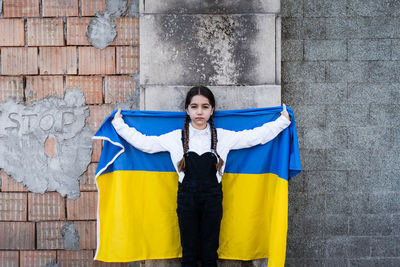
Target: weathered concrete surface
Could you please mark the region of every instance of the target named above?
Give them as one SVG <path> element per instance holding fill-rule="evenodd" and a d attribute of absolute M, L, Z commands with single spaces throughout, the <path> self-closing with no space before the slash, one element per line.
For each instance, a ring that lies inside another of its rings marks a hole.
<path fill-rule="evenodd" d="M 218 266 L 221 267 L 267 267 L 267 262 L 269 261 L 262 259 L 258 260 L 252 261 L 246 261 L 224 260 L 218 260 Z M 145 263 L 140 265 L 142 267 L 180 267 L 181 263 L 180 259 L 169 259 L 165 260 L 146 260 Z M 200 260 L 198 263 L 200 267 Z"/>
<path fill-rule="evenodd" d="M 240 86 L 211 86 L 209 87 L 214 93 L 216 100 L 216 110 L 227 110 L 248 108 L 269 107 L 281 105 L 280 90 L 280 86 L 272 85 L 261 85 L 259 86 L 248 86 L 244 87 Z M 141 109 L 146 110 L 166 110 L 170 111 L 183 110 L 186 92 L 190 89 L 191 86 L 149 86 L 143 90 L 141 101 Z"/>
<path fill-rule="evenodd" d="M 255 13 L 280 13 L 280 2 L 275 0 L 230 0 L 210 1 L 188 0 L 165 0 L 161 1 L 157 0 L 144 0 L 140 2 L 141 13 L 166 13 L 189 14 L 232 14 Z"/>
<path fill-rule="evenodd" d="M 127 8 L 128 0 L 106 0 L 106 9 L 105 14 L 107 14 L 114 18 L 117 18 L 122 16 L 126 14 Z"/>
<path fill-rule="evenodd" d="M 268 259 L 257 259 L 252 261 L 252 266 L 257 267 L 268 267 Z"/>
<path fill-rule="evenodd" d="M 276 37 L 275 44 L 275 84 L 280 85 L 281 83 L 281 17 L 277 16 L 279 17 L 276 17 L 275 28 L 276 26 L 275 33 L 275 39 Z"/>
<path fill-rule="evenodd" d="M 133 17 L 139 17 L 139 0 L 130 0 L 128 6 L 129 6 L 128 9 L 128 16 Z"/>
<path fill-rule="evenodd" d="M 54 260 L 53 260 L 45 265 L 47 266 L 45 267 L 59 267 L 59 264 Z"/>
<path fill-rule="evenodd" d="M 165 260 L 146 260 L 145 263 L 143 263 L 139 266 L 144 267 L 179 267 L 181 266 L 180 259 L 167 259 Z"/>
<path fill-rule="evenodd" d="M 140 52 L 141 84 L 145 86 L 158 84 L 171 85 L 205 84 L 210 85 L 244 85 L 275 84 L 275 15 L 268 14 L 236 15 L 172 15 L 159 14 L 155 15 L 142 15 L 140 19 Z"/>
<path fill-rule="evenodd" d="M 30 191 L 37 193 L 43 193 L 47 191 L 57 191 L 62 195 L 74 199 L 79 198 L 79 178 L 86 169 L 90 161 L 92 140 L 92 134 L 89 128 L 84 124 L 89 112 L 85 104 L 85 98 L 80 89 L 68 90 L 63 99 L 52 97 L 24 105 L 15 103 L 10 98 L 8 102 L 0 104 L 0 168 L 2 168 L 16 180 L 25 184 Z M 45 143 L 48 138 L 57 140 L 53 150 L 55 157 L 46 155 L 45 150 Z"/>
<path fill-rule="evenodd" d="M 73 223 L 69 223 L 69 224 L 64 225 L 61 230 L 61 234 L 63 239 L 64 249 L 67 250 L 79 250 L 80 248 L 80 239 L 79 234 Z"/>
<path fill-rule="evenodd" d="M 91 20 L 87 28 L 86 36 L 89 42 L 95 47 L 101 49 L 105 48 L 112 43 L 115 38 L 117 34 L 116 27 L 114 20 L 110 18 L 110 17 L 107 13 L 105 14 L 96 13 L 97 17 Z"/>
<path fill-rule="evenodd" d="M 114 40 L 117 34 L 116 27 L 114 19 L 123 16 L 127 13 L 131 16 L 138 16 L 139 0 L 130 0 L 128 3 L 128 0 L 106 0 L 106 9 L 104 13 L 96 12 L 97 17 L 91 20 L 88 26 L 86 34 L 88 40 L 95 48 L 103 49 L 110 45 Z"/>

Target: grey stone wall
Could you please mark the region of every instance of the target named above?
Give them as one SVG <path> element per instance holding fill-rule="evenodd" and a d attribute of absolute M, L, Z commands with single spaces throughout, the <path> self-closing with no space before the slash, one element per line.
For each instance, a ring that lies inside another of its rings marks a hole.
<path fill-rule="evenodd" d="M 282 101 L 294 109 L 300 144 L 303 173 L 289 182 L 289 220 L 287 266 L 400 266 L 400 132 L 399 128 L 400 102 L 400 0 L 331 0 L 281 0 L 282 28 Z"/>

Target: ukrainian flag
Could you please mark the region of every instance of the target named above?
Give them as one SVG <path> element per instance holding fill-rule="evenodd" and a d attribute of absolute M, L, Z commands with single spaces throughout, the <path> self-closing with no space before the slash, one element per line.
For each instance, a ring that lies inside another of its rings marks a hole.
<path fill-rule="evenodd" d="M 103 149 L 96 173 L 98 192 L 97 247 L 95 259 L 108 262 L 126 262 L 150 259 L 164 259 L 181 257 L 180 237 L 176 210 L 177 206 L 177 198 L 178 176 L 174 169 L 168 152 L 147 154 L 131 146 L 117 134 L 111 123 L 115 110 L 104 122 L 93 138 L 104 140 Z M 298 143 L 293 112 L 291 108 L 286 107 L 292 119 L 290 126 L 268 143 L 250 148 L 231 151 L 227 159 L 225 173 L 222 178 L 223 200 L 223 214 L 220 237 L 219 259 L 251 260 L 268 257 L 269 266 L 284 266 L 286 250 L 287 220 L 288 212 L 288 180 L 301 171 Z M 185 112 L 122 111 L 124 121 L 146 135 L 159 135 L 183 127 Z M 216 127 L 237 131 L 254 128 L 279 117 L 283 107 L 279 107 L 222 111 L 217 111 L 214 115 Z"/>

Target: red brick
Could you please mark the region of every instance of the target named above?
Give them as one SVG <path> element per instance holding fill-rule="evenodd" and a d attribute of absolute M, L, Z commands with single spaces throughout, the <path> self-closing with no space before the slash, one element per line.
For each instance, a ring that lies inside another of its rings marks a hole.
<path fill-rule="evenodd" d="M 2 265 L 0 266 L 13 267 L 18 267 L 19 265 L 19 255 L 18 251 L 0 251 L 0 262 Z"/>
<path fill-rule="evenodd" d="M 65 202 L 63 197 L 59 193 L 53 192 L 47 192 L 43 194 L 29 193 L 28 196 L 28 216 L 29 221 L 41 221 L 48 220 L 46 221 L 55 220 L 63 220 L 65 217 Z"/>
<path fill-rule="evenodd" d="M 14 48 L 8 47 L 10 48 L 1 48 L 1 75 L 10 75 L 33 74 L 38 74 L 38 63 L 37 48 L 35 47 L 26 48 L 22 47 Z"/>
<path fill-rule="evenodd" d="M 112 44 L 115 45 L 139 45 L 139 19 L 135 17 L 122 17 L 115 20 L 117 33 L 116 39 L 114 40 Z"/>
<path fill-rule="evenodd" d="M 24 46 L 24 20 L 22 19 L 0 19 L 0 46 Z"/>
<path fill-rule="evenodd" d="M 23 266 L 45 266 L 49 263 L 56 263 L 57 258 L 56 251 L 20 251 L 20 265 Z"/>
<path fill-rule="evenodd" d="M 67 199 L 67 214 L 68 220 L 96 220 L 97 216 L 97 192 L 81 192 L 81 193 L 80 197 L 76 200 Z"/>
<path fill-rule="evenodd" d="M 92 154 L 91 161 L 94 162 L 99 162 L 100 157 L 102 149 L 102 140 L 99 140 L 93 139 L 92 148 Z"/>
<path fill-rule="evenodd" d="M 24 78 L 20 77 L 0 76 L 0 103 L 5 102 L 10 98 L 12 98 L 15 102 L 19 103 L 19 102 L 23 101 L 24 93 L 23 94 L 24 87 L 23 83 L 23 79 Z"/>
<path fill-rule="evenodd" d="M 40 47 L 40 74 L 77 74 L 77 66 L 76 47 Z"/>
<path fill-rule="evenodd" d="M 79 47 L 79 74 L 115 74 L 115 47 L 108 47 L 102 50 L 98 49 L 94 47 Z"/>
<path fill-rule="evenodd" d="M 26 221 L 27 215 L 26 217 L 27 209 L 27 197 L 26 193 L 6 193 L 2 192 L 0 195 L 0 221 Z"/>
<path fill-rule="evenodd" d="M 42 0 L 42 2 L 43 16 L 47 17 L 48 16 L 57 16 L 55 17 L 64 16 L 78 16 L 78 0 Z"/>
<path fill-rule="evenodd" d="M 94 16 L 96 12 L 104 12 L 106 8 L 106 1 L 104 0 L 81 0 L 81 6 L 82 16 Z"/>
<path fill-rule="evenodd" d="M 0 249 L 5 250 L 5 249 L 9 250 L 18 249 L 16 250 L 23 249 L 34 249 L 35 245 L 35 223 L 27 222 L 0 222 Z"/>
<path fill-rule="evenodd" d="M 70 89 L 76 88 L 80 88 L 83 92 L 85 96 L 86 104 L 103 104 L 103 86 L 102 77 L 98 76 L 66 76 L 66 91 Z"/>
<path fill-rule="evenodd" d="M 64 46 L 64 33 L 63 18 L 28 18 L 27 23 L 27 40 L 28 46 Z"/>
<path fill-rule="evenodd" d="M 96 230 L 96 221 L 78 221 L 74 222 L 74 224 L 79 234 L 80 248 L 81 249 L 96 249 L 96 239 L 97 235 Z"/>
<path fill-rule="evenodd" d="M 116 50 L 116 70 L 118 74 L 134 74 L 138 72 L 139 66 L 139 48 L 137 47 L 117 47 Z"/>
<path fill-rule="evenodd" d="M 88 166 L 87 170 L 84 173 L 80 178 L 80 182 L 81 182 L 80 186 L 80 190 L 83 191 L 97 191 L 96 183 L 95 181 L 95 177 L 96 169 L 98 164 L 96 163 L 90 163 Z"/>
<path fill-rule="evenodd" d="M 37 230 L 37 238 L 37 249 L 62 249 L 64 248 L 62 235 L 61 234 L 61 230 L 63 226 L 67 224 L 66 222 L 62 221 L 53 221 L 49 222 L 45 221 L 47 222 L 39 222 L 36 224 Z"/>
<path fill-rule="evenodd" d="M 86 118 L 86 122 L 89 126 L 93 133 L 95 133 L 101 125 L 106 118 L 111 114 L 113 110 L 112 106 L 108 105 L 100 105 L 96 106 L 93 105 L 89 106 L 90 115 Z"/>
<path fill-rule="evenodd" d="M 4 17 L 28 17 L 39 16 L 39 0 L 3 0 L 3 7 Z"/>
<path fill-rule="evenodd" d="M 55 158 L 57 155 L 56 151 L 57 145 L 57 140 L 56 138 L 52 138 L 48 137 L 49 138 L 46 138 L 45 144 L 44 153 L 49 157 Z"/>
<path fill-rule="evenodd" d="M 91 250 L 81 250 L 79 251 L 57 251 L 57 256 L 58 262 L 60 265 L 60 267 L 64 267 L 89 266 L 93 266 L 93 251 Z"/>
<path fill-rule="evenodd" d="M 133 78 L 129 76 L 106 76 L 105 79 L 105 103 L 116 103 L 129 100 L 127 98 L 132 95 L 137 88 L 136 84 Z"/>
<path fill-rule="evenodd" d="M 91 45 L 91 44 L 87 39 L 86 35 L 87 27 L 89 23 L 93 18 L 72 17 L 68 17 L 70 18 L 67 18 L 67 44 L 70 45 Z"/>
<path fill-rule="evenodd" d="M 63 97 L 63 76 L 26 76 L 26 88 L 25 94 L 27 102 L 39 100 L 51 96 L 56 96 L 59 98 Z"/>
<path fill-rule="evenodd" d="M 23 183 L 18 182 L 12 178 L 3 170 L 1 170 L 1 188 L 2 192 L 27 192 L 28 190 L 23 184 Z"/>

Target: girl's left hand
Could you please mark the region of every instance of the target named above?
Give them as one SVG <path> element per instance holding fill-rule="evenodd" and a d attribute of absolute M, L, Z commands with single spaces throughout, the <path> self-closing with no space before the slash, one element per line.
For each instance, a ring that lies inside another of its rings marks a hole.
<path fill-rule="evenodd" d="M 286 109 L 286 105 L 284 103 L 283 105 L 283 111 L 280 113 L 283 115 L 290 121 L 290 116 L 287 111 Z"/>

